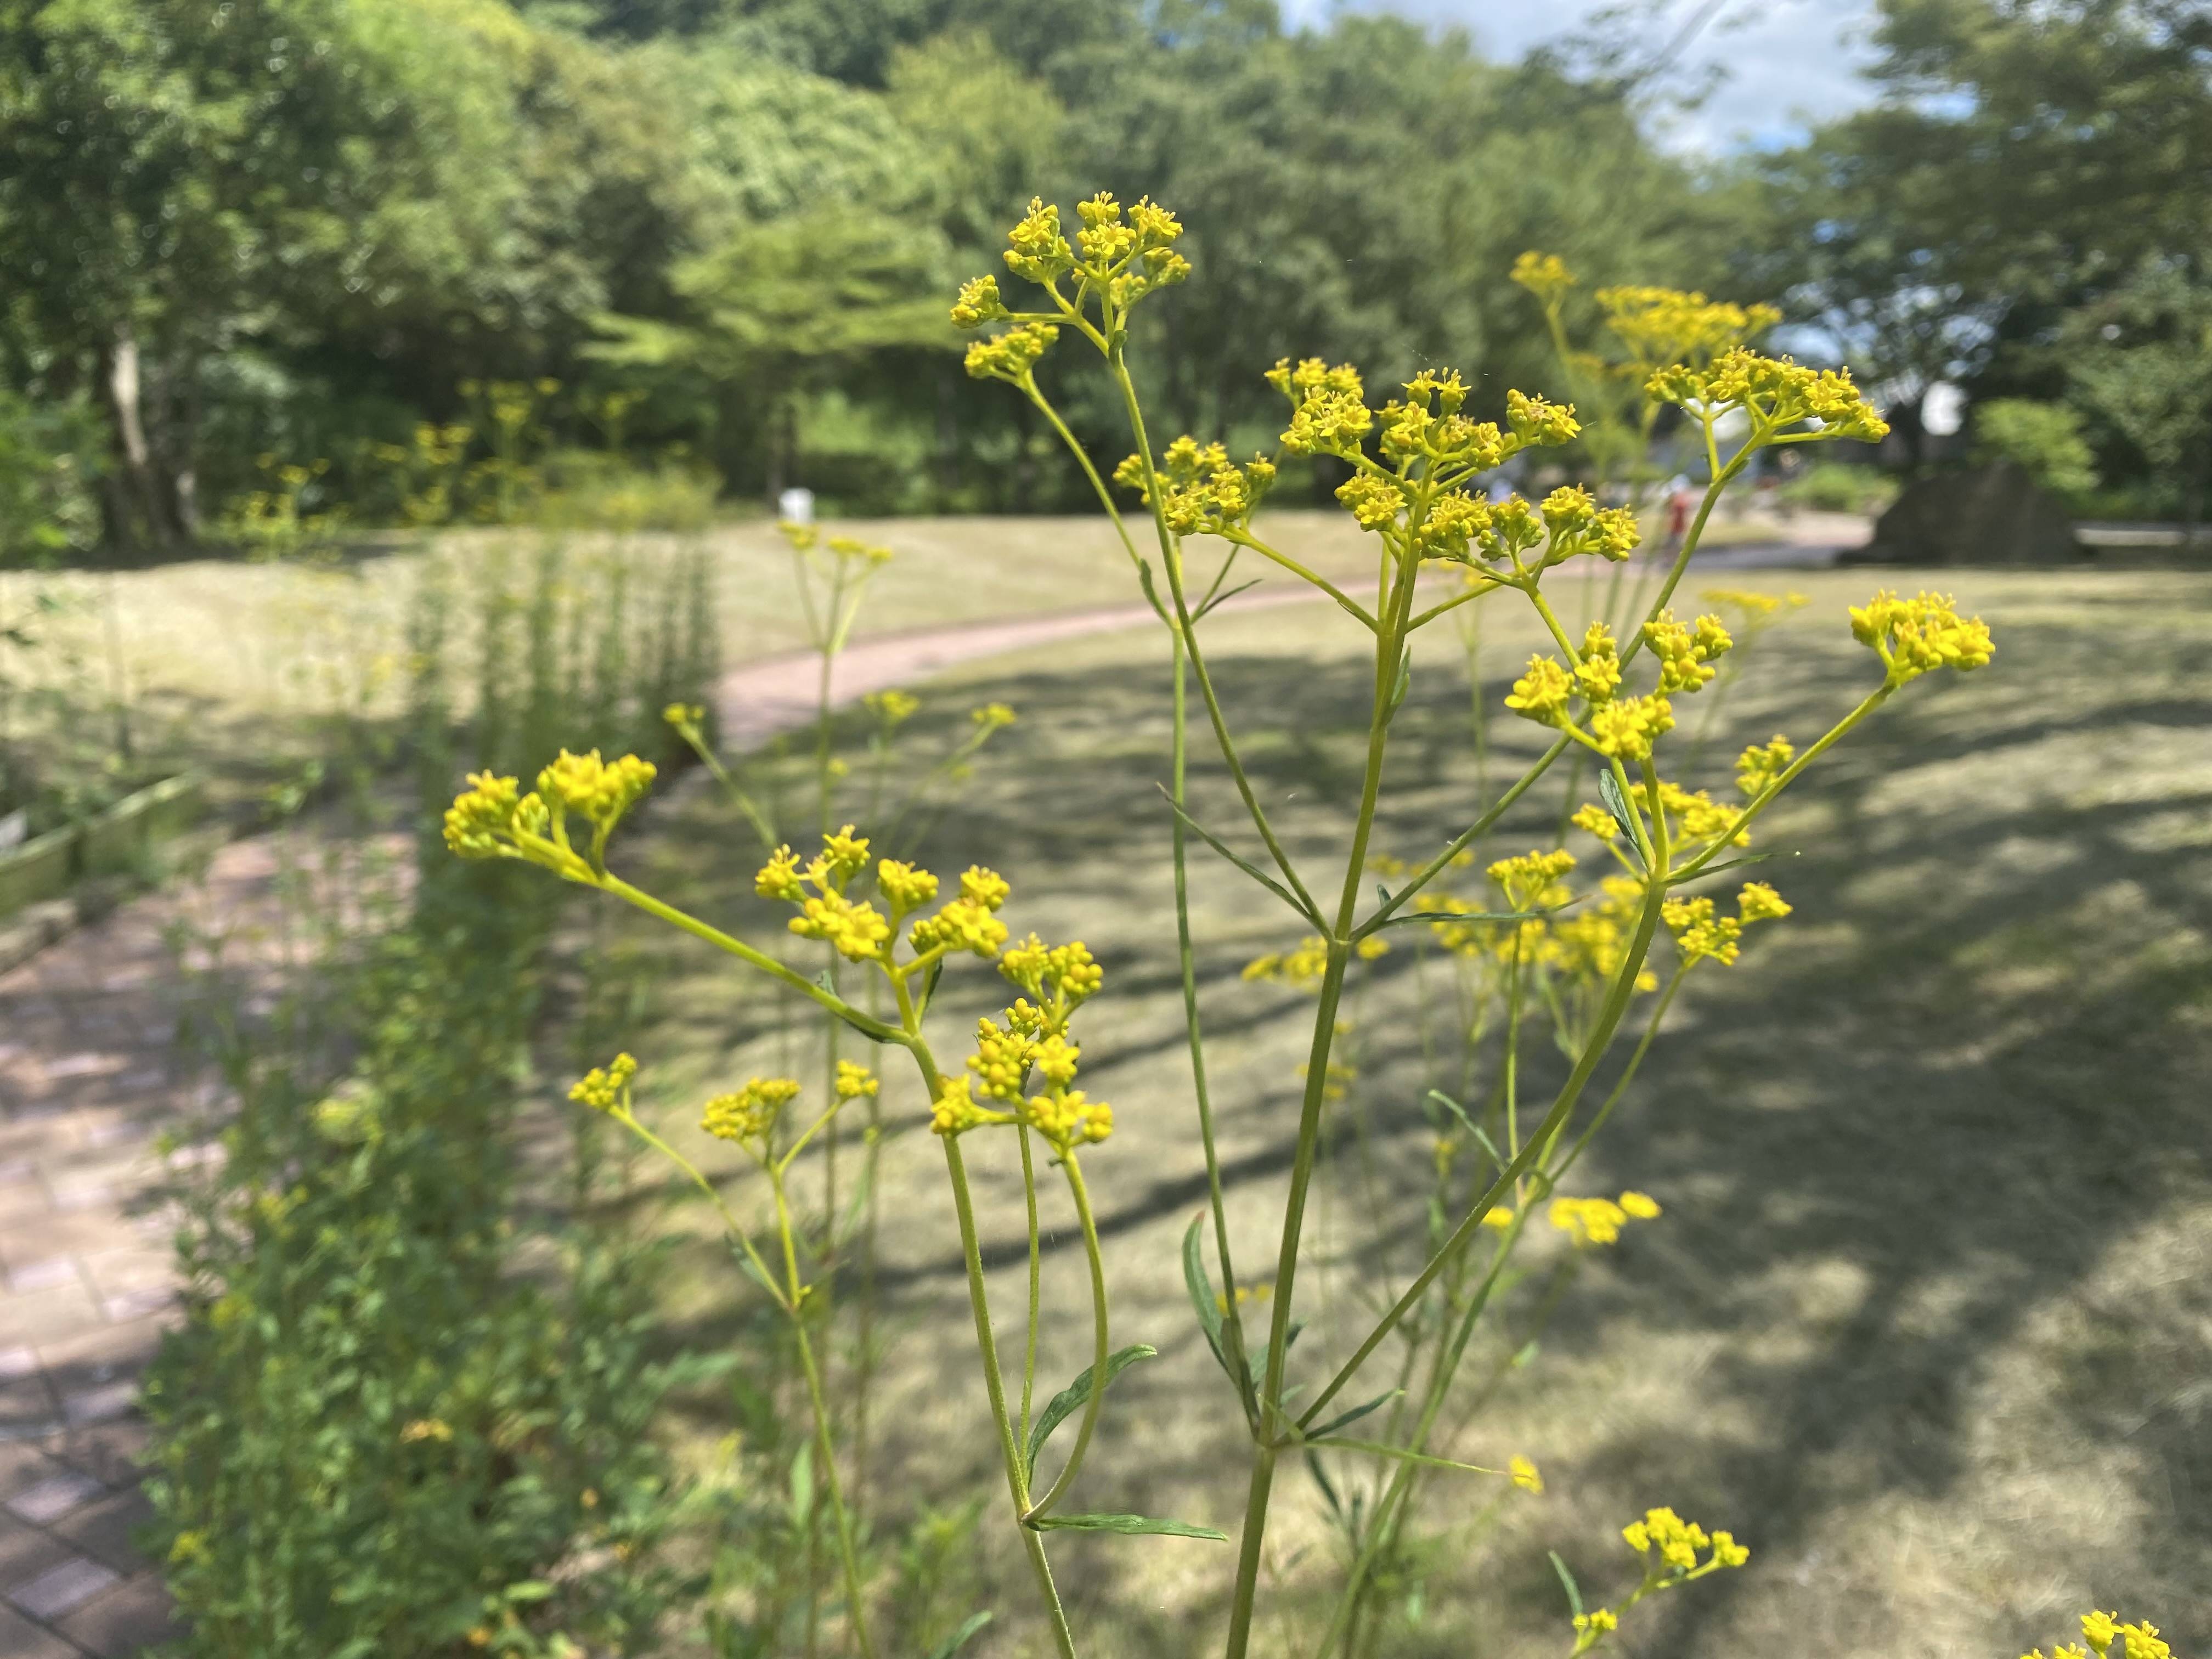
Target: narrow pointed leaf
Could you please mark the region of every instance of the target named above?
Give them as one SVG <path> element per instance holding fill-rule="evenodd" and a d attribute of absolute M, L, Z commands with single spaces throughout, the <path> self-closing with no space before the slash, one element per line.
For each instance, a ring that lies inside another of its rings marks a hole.
<path fill-rule="evenodd" d="M 1146 1534 L 1180 1536 L 1227 1542 L 1227 1535 L 1218 1530 L 1175 1520 L 1154 1518 L 1131 1514 L 1087 1514 L 1039 1516 L 1027 1523 L 1035 1530 L 1059 1529 L 1110 1532 L 1130 1535 Z"/>
<path fill-rule="evenodd" d="M 1306 1437 L 1310 1441 L 1317 1442 L 1370 1413 L 1403 1394 L 1404 1390 L 1394 1388 L 1332 1419 L 1328 1423 L 1310 1431 Z"/>
<path fill-rule="evenodd" d="M 1091 1393 L 1094 1367 L 1086 1367 L 1069 1386 L 1053 1396 L 1031 1429 L 1027 1451 L 1028 1465 L 1033 1475 L 1038 1454 L 1058 1425 L 1088 1402 Z M 1114 1379 L 1132 1364 L 1158 1357 L 1158 1350 L 1148 1344 L 1136 1344 L 1113 1352 L 1107 1360 L 1104 1386 L 1109 1386 Z"/>
<path fill-rule="evenodd" d="M 1706 867 L 1686 879 L 1696 880 L 1728 870 L 1765 861 L 1784 854 L 1784 849 L 1775 849 L 1767 852 L 1747 854 Z M 1792 851 L 1787 855 L 1796 856 Z"/>
<path fill-rule="evenodd" d="M 1187 1291 L 1212 1352 L 1224 1374 L 1244 1394 L 1247 1386 L 1231 1370 L 1223 1345 L 1224 1322 L 1203 1259 L 1201 1237 L 1204 1216 L 1194 1218 L 1184 1236 L 1182 1255 Z"/>
<path fill-rule="evenodd" d="M 1184 811 L 1162 787 L 1160 791 L 1178 818 L 1217 853 L 1278 896 L 1301 916 L 1326 931 L 1326 925 L 1303 902 L 1276 879 L 1231 849 Z"/>
<path fill-rule="evenodd" d="M 1194 622 L 1201 619 L 1212 610 L 1237 594 L 1259 585 L 1261 579 L 1255 579 L 1220 593 L 1206 601 L 1194 616 Z"/>
<path fill-rule="evenodd" d="M 1547 1552 L 1551 1562 L 1566 1593 L 1572 1617 L 1578 1620 L 1584 1615 L 1584 1607 L 1576 1580 L 1561 1557 L 1555 1552 Z"/>
<path fill-rule="evenodd" d="M 956 1631 L 931 1651 L 929 1659 L 951 1659 L 978 1633 L 992 1621 L 993 1614 L 988 1609 L 975 1613 Z"/>
<path fill-rule="evenodd" d="M 1426 1467 L 1487 1475 L 1504 1477 L 1509 1472 L 1468 1464 L 1418 1453 L 1378 1443 L 1353 1439 L 1337 1439 L 1328 1443 L 1332 1449 L 1360 1451 L 1383 1457 Z"/>

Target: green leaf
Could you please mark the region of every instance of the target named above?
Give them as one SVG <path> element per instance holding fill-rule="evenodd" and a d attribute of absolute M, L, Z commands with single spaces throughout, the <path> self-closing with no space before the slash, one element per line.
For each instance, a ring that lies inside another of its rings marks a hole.
<path fill-rule="evenodd" d="M 1332 1449 L 1358 1451 L 1425 1467 L 1494 1476 L 1503 1475 L 1507 1472 L 1456 1462 L 1364 1440 L 1338 1439 L 1328 1443 Z"/>
<path fill-rule="evenodd" d="M 1640 821 L 1616 777 L 1609 768 L 1601 769 L 1598 774 L 1599 792 L 1607 810 L 1620 823 L 1625 836 L 1633 842 L 1635 827 Z"/>
<path fill-rule="evenodd" d="M 1060 1422 L 1086 1404 L 1091 1397 L 1095 1367 L 1086 1367 L 1070 1385 L 1053 1396 L 1032 1427 L 1027 1449 L 1028 1468 L 1033 1476 L 1039 1451 Z M 1135 1344 L 1112 1353 L 1107 1360 L 1103 1387 L 1109 1387 L 1114 1379 L 1133 1363 L 1158 1357 L 1158 1350 L 1148 1344 Z"/>
<path fill-rule="evenodd" d="M 1205 1217 L 1195 1217 L 1184 1235 L 1182 1255 L 1186 1288 L 1204 1332 L 1216 1358 L 1227 1369 L 1222 1344 L 1223 1319 L 1202 1256 L 1201 1231 Z"/>
<path fill-rule="evenodd" d="M 1783 848 L 1766 852 L 1745 855 L 1709 866 L 1684 879 L 1693 881 L 1727 870 L 1765 861 L 1778 857 L 1785 855 Z M 1786 854 L 1794 857 L 1798 855 L 1794 850 Z"/>
<path fill-rule="evenodd" d="M 791 1495 L 791 1512 L 794 1527 L 803 1530 L 808 1523 L 813 1506 L 812 1445 L 811 1442 L 800 1446 L 793 1459 L 790 1476 Z"/>
<path fill-rule="evenodd" d="M 1320 1488 L 1332 1512 L 1341 1522 L 1344 1518 L 1344 1507 L 1334 1485 L 1328 1479 L 1320 1459 L 1310 1449 L 1304 1455 L 1305 1463 L 1312 1478 Z"/>
<path fill-rule="evenodd" d="M 1572 1616 L 1578 1620 L 1584 1615 L 1584 1607 L 1576 1580 L 1561 1557 L 1555 1552 L 1547 1552 L 1550 1561 L 1565 1591 Z"/>
<path fill-rule="evenodd" d="M 1379 922 L 1370 921 L 1361 931 L 1366 933 L 1386 927 L 1420 923 L 1459 922 L 1508 922 L 1541 920 L 1553 914 L 1552 910 L 1503 913 L 1496 912 L 1451 913 L 1431 911 L 1411 911 L 1391 916 Z"/>
<path fill-rule="evenodd" d="M 1332 1419 L 1327 1424 L 1310 1431 L 1306 1437 L 1309 1441 L 1317 1442 L 1370 1413 L 1403 1394 L 1404 1389 L 1394 1388 Z"/>
<path fill-rule="evenodd" d="M 1494 1144 L 1481 1127 L 1474 1121 L 1456 1101 L 1433 1089 L 1428 1091 L 1430 1097 L 1439 1101 L 1450 1109 L 1458 1121 L 1475 1139 L 1499 1170 L 1504 1169 L 1508 1162 L 1498 1152 Z"/>
<path fill-rule="evenodd" d="M 526 1604 L 549 1599 L 556 1594 L 556 1585 L 544 1580 L 532 1579 L 516 1582 L 507 1586 L 502 1593 L 505 1599 L 511 1604 Z"/>
<path fill-rule="evenodd" d="M 1193 617 L 1193 623 L 1196 622 L 1237 594 L 1260 585 L 1261 579 L 1255 579 L 1218 594 L 1205 601 Z"/>
<path fill-rule="evenodd" d="M 1132 1514 L 1087 1514 L 1039 1516 L 1027 1523 L 1035 1530 L 1060 1529 L 1111 1532 L 1126 1534 L 1152 1534 L 1177 1536 L 1227 1541 L 1227 1534 L 1217 1530 L 1177 1521 L 1142 1516 Z"/>
<path fill-rule="evenodd" d="M 928 1659 L 951 1659 L 992 1620 L 993 1613 L 988 1609 L 975 1613 L 956 1631 L 931 1651 Z"/>
<path fill-rule="evenodd" d="M 1394 715 L 1401 706 L 1408 691 L 1410 684 L 1411 649 L 1409 645 L 1402 653 L 1388 702 L 1389 711 Z"/>
<path fill-rule="evenodd" d="M 1179 820 L 1207 843 L 1213 850 L 1281 899 L 1287 906 L 1326 933 L 1327 925 L 1300 899 L 1249 860 L 1237 854 L 1197 822 L 1176 802 L 1163 785 L 1158 787 Z"/>

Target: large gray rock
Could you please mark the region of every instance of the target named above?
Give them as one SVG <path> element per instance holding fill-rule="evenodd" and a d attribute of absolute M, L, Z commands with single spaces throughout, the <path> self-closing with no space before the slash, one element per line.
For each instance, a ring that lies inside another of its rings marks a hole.
<path fill-rule="evenodd" d="M 2063 565 L 2086 557 L 2065 508 L 2009 462 L 1937 473 L 1910 485 L 1877 521 L 1871 542 L 1850 556 L 1851 562 L 1936 566 L 1968 565 Z"/>

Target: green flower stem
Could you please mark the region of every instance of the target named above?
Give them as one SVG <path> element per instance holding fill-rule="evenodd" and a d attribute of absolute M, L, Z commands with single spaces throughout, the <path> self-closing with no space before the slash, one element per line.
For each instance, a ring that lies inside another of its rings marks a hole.
<path fill-rule="evenodd" d="M 1103 1264 L 1093 1211 L 1077 1158 L 1072 1148 L 1062 1155 L 1061 1163 L 1079 1217 L 1089 1268 L 1094 1321 L 1094 1353 L 1091 1389 L 1078 1428 L 1075 1442 L 1059 1475 L 1044 1496 L 1033 1503 L 1025 1519 L 1043 1516 L 1064 1496 L 1076 1477 L 1089 1447 L 1107 1389 L 1108 1364 L 1110 1355 L 1109 1307 Z"/>
<path fill-rule="evenodd" d="M 805 1327 L 804 1315 L 793 1314 L 793 1326 L 815 1420 L 817 1455 L 822 1466 L 839 1542 L 841 1562 L 856 1644 L 866 1659 L 874 1659 L 874 1648 L 867 1626 L 860 1570 L 851 1519 L 844 1501 L 830 1428 L 829 1409 L 822 1377 Z"/>
<path fill-rule="evenodd" d="M 764 853 L 773 853 L 778 839 L 765 814 L 745 792 L 706 740 L 703 733 L 687 721 L 678 727 L 678 732 L 709 773 L 722 787 L 759 837 Z"/>
<path fill-rule="evenodd" d="M 1528 1218 L 1526 1208 L 1516 1213 L 1484 1279 L 1448 1343 L 1436 1354 L 1410 1447 L 1417 1452 L 1425 1447 L 1465 1349 L 1480 1320 Z M 1402 1462 L 1392 1475 L 1364 1543 L 1356 1556 L 1331 1622 L 1316 1653 L 1324 1656 L 1330 1655 L 1357 1616 L 1368 1575 L 1389 1539 L 1395 1536 L 1396 1526 L 1416 1474 L 1417 1466 Z M 1348 1659 L 1352 1650 L 1347 1643 L 1343 1650 Z"/>
<path fill-rule="evenodd" d="M 1154 469 L 1137 394 L 1117 338 L 1109 354 L 1109 365 L 1123 397 L 1126 412 L 1141 461 L 1175 611 L 1175 627 L 1183 643 L 1224 762 L 1255 826 L 1290 887 L 1310 913 L 1318 908 L 1279 842 L 1238 757 L 1199 645 L 1183 588 L 1179 547 L 1164 519 L 1161 489 Z"/>
<path fill-rule="evenodd" d="M 1172 815 L 1171 843 L 1179 966 L 1194 1097 L 1207 1176 L 1209 1204 L 1222 1279 L 1232 1291 L 1224 1327 L 1227 1356 L 1232 1368 L 1241 1369 L 1245 1349 L 1242 1318 L 1232 1293 L 1236 1281 L 1225 1213 L 1225 1204 L 1205 1061 L 1188 897 L 1188 829 L 1183 814 L 1188 811 L 1188 665 L 1183 635 L 1146 582 L 1146 597 L 1170 633 L 1173 662 L 1170 800 L 1177 810 Z M 1089 455 L 1036 387 L 1032 375 L 1021 386 L 1044 414 L 1081 466 L 1141 577 L 1147 571 L 1119 511 Z M 1163 525 L 1158 520 L 1164 557 L 1173 556 Z"/>
<path fill-rule="evenodd" d="M 611 874 L 600 873 L 587 882 L 679 929 L 749 963 L 883 1043 L 904 1044 L 904 1034 L 866 1014 L 755 947 L 680 910 Z"/>
<path fill-rule="evenodd" d="M 1679 967 L 1660 995 L 1644 1033 L 1621 1074 L 1592 1121 L 1546 1178 L 1547 1186 L 1556 1184 L 1575 1164 L 1620 1103 L 1656 1038 L 1664 1018 L 1692 964 L 1686 963 Z"/>
<path fill-rule="evenodd" d="M 1739 832 L 1747 827 L 1815 759 L 1884 703 L 1899 689 L 1896 681 L 1886 681 L 1812 745 L 1748 804 L 1735 823 L 1735 830 Z M 1670 874 L 1674 884 L 1686 882 L 1701 872 L 1735 838 L 1732 832 Z"/>
<path fill-rule="evenodd" d="M 1299 1419 L 1299 1426 L 1306 1427 L 1360 1369 L 1365 1360 L 1419 1300 L 1454 1255 L 1471 1239 L 1484 1218 L 1516 1184 L 1570 1117 L 1627 1008 L 1658 925 L 1668 878 L 1662 872 L 1647 887 L 1634 938 L 1611 987 L 1589 1040 L 1542 1122 L 1449 1238 Z"/>
<path fill-rule="evenodd" d="M 1224 536 L 1234 546 L 1249 548 L 1330 596 L 1340 606 L 1373 633 L 1379 626 L 1372 615 L 1332 583 L 1295 560 L 1260 541 L 1247 530 Z"/>
<path fill-rule="evenodd" d="M 1029 1509 L 1025 1461 L 1007 1410 L 1005 1387 L 993 1334 L 969 1183 L 957 1135 L 945 1135 L 943 1139 L 949 1176 L 952 1183 L 971 1305 L 992 1413 L 999 1432 L 1001 1455 L 1017 1523 Z M 1040 1533 L 1026 1524 L 1017 1524 L 1052 1625 L 1056 1648 L 1062 1659 L 1078 1659 L 1074 1638 L 1055 1585 Z"/>
<path fill-rule="evenodd" d="M 1488 830 L 1536 782 L 1574 740 L 1563 733 L 1546 751 L 1492 806 L 1415 873 L 1353 933 L 1354 943 L 1382 928 L 1408 900 L 1449 866 L 1452 860 Z"/>
<path fill-rule="evenodd" d="M 1414 584 L 1410 573 L 1401 573 L 1376 640 L 1370 733 L 1360 799 L 1333 933 L 1329 939 L 1310 1048 L 1296 1149 L 1278 1255 L 1265 1378 L 1261 1385 L 1255 1429 L 1256 1451 L 1248 1492 L 1225 1652 L 1228 1659 L 1245 1659 L 1249 1646 L 1274 1469 L 1279 1451 L 1285 1443 L 1280 1404 L 1304 1215 L 1320 1138 L 1328 1063 L 1335 1034 L 1336 1014 L 1353 945 L 1353 924 L 1379 798 L 1393 708 L 1391 694 L 1398 669 Z"/>
<path fill-rule="evenodd" d="M 1075 438 L 1053 405 L 1045 398 L 1030 374 L 1017 384 L 1044 416 L 1085 474 L 1140 578 L 1147 569 L 1121 515 L 1087 451 Z M 1146 598 L 1163 623 L 1172 626 L 1164 607 L 1146 583 Z"/>
<path fill-rule="evenodd" d="M 940 1136 L 952 1189 L 979 1352 L 1015 1519 L 1053 1627 L 1055 1647 L 1061 1659 L 1078 1659 L 1075 1641 L 1055 1585 L 1040 1533 L 1021 1522 L 1030 1510 L 1026 1461 L 1008 1408 L 1004 1379 L 994 1334 L 970 1190 L 957 1134 Z M 943 1092 L 944 1080 L 927 1044 L 914 1026 L 909 1014 L 909 1028 L 900 1039 L 915 1057 L 928 1099 L 936 1100 Z"/>
<path fill-rule="evenodd" d="M 1041 1245 L 1037 1195 L 1030 1133 L 1027 1123 L 1017 1123 L 1024 1191 L 1028 1258 L 1026 1334 L 1022 1390 L 1017 1437 L 1026 1444 L 1031 1422 L 1041 1309 Z"/>

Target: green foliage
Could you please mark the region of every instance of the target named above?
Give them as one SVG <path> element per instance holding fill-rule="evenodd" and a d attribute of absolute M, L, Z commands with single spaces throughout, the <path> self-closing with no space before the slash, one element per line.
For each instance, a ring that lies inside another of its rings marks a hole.
<path fill-rule="evenodd" d="M 582 1216 L 549 1237 L 516 1189 L 514 1133 L 540 1007 L 540 968 L 558 902 L 498 870 L 458 868 L 439 855 L 419 875 L 410 916 L 365 938 L 329 923 L 324 958 L 268 1022 L 248 1022 L 218 990 L 196 1023 L 240 1101 L 210 1177 L 190 1192 L 177 1245 L 188 1288 L 187 1316 L 149 1374 L 157 1540 L 196 1655 L 512 1653 L 554 1656 L 653 1649 L 669 1610 L 698 1587 L 667 1565 L 658 1547 L 680 1517 L 683 1492 L 647 1429 L 664 1394 L 714 1368 L 653 1358 L 648 1284 L 656 1260 Z M 699 559 L 645 567 L 617 552 L 575 570 L 552 548 L 529 563 L 495 551 L 463 570 L 434 561 L 416 601 L 411 737 L 427 793 L 450 789 L 458 706 L 473 751 L 547 757 L 562 744 L 638 744 L 660 732 L 663 703 L 702 697 L 710 672 Z M 599 1159 L 588 1126 L 575 1143 L 569 1196 L 588 1206 Z"/>
<path fill-rule="evenodd" d="M 0 386 L 0 568 L 40 563 L 91 546 L 98 535 L 97 507 L 93 493 L 97 468 L 88 461 L 99 453 L 96 422 L 82 399 L 38 404 L 4 386 Z"/>
<path fill-rule="evenodd" d="M 1974 452 L 1978 460 L 2009 462 L 2020 467 L 2038 486 L 2066 496 L 2083 495 L 2099 484 L 2094 453 L 2085 437 L 2081 413 L 2069 406 L 2022 398 L 1996 398 L 1977 405 L 1973 411 Z"/>
<path fill-rule="evenodd" d="M 1785 501 L 1817 511 L 1850 513 L 1877 513 L 1894 499 L 1899 489 L 1894 479 L 1876 469 L 1865 465 L 1823 461 L 1812 464 L 1781 486 L 1777 493 Z"/>
<path fill-rule="evenodd" d="M 2212 480 L 2212 283 L 2179 260 L 2148 260 L 2106 297 L 2077 311 L 2060 333 L 2067 375 L 2081 399 L 2114 427 L 2148 464 L 2154 475 L 2179 487 L 2191 521 L 2200 514 L 2207 480 Z"/>

